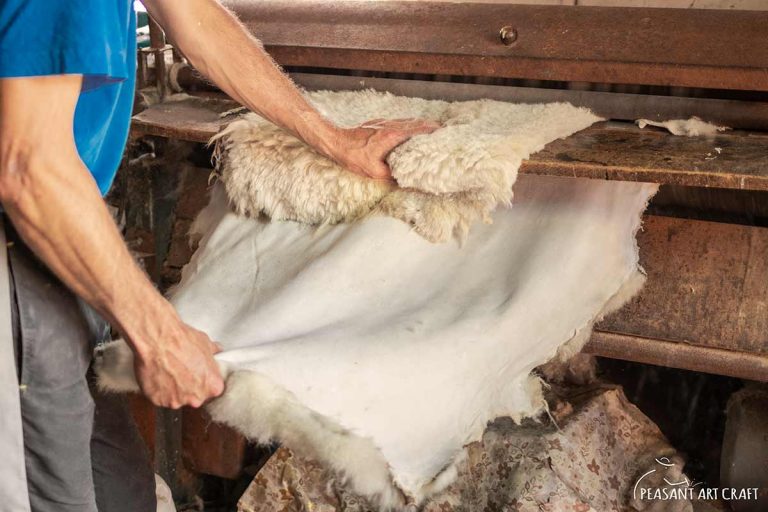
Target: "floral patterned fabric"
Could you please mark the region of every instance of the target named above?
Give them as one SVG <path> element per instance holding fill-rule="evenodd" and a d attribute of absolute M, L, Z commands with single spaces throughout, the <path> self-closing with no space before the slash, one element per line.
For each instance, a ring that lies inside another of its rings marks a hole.
<path fill-rule="evenodd" d="M 655 425 L 627 400 L 620 387 L 598 386 L 571 392 L 555 401 L 550 421 L 517 425 L 508 419 L 499 419 L 488 427 L 481 441 L 467 445 L 457 466 L 458 476 L 448 488 L 420 507 L 410 508 L 427 512 L 601 512 L 634 510 L 688 512 L 694 510 L 688 499 L 657 502 L 639 499 L 638 491 L 642 487 L 662 488 L 685 478 L 682 472 L 682 461 Z M 243 512 L 332 512 L 374 512 L 374 507 L 346 490 L 343 480 L 316 461 L 293 454 L 289 449 L 282 446 L 260 471 L 240 501 L 238 511 Z M 636 485 L 641 476 L 658 466 L 657 459 L 667 460 L 666 470 L 653 472 Z"/>

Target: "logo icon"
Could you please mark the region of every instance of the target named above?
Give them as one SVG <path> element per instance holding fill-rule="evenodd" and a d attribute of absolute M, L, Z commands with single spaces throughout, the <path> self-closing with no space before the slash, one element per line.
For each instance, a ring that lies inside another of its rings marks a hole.
<path fill-rule="evenodd" d="M 720 499 L 728 501 L 737 500 L 746 501 L 757 500 L 759 495 L 759 488 L 711 488 L 703 487 L 696 489 L 703 483 L 691 481 L 682 471 L 682 463 L 678 464 L 675 460 L 666 457 L 655 458 L 656 466 L 639 477 L 633 488 L 633 500 L 637 501 L 648 500 L 716 500 Z"/>

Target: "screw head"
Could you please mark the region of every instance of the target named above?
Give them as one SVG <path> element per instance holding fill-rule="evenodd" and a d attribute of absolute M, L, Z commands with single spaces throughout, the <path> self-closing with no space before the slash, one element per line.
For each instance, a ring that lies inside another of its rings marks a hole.
<path fill-rule="evenodd" d="M 518 37 L 518 31 L 514 27 L 510 26 L 505 26 L 500 29 L 499 34 L 500 39 L 503 44 L 507 46 L 511 46 L 517 41 Z"/>

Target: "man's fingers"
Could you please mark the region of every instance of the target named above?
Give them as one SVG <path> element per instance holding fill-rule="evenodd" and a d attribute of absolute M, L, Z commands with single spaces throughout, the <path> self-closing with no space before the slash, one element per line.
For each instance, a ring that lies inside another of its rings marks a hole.
<path fill-rule="evenodd" d="M 394 146 L 401 144 L 410 138 L 416 135 L 432 133 L 441 126 L 433 124 L 418 124 L 405 129 L 394 129 L 387 132 L 388 139 L 394 142 Z"/>
<path fill-rule="evenodd" d="M 154 406 L 172 409 L 180 409 L 186 402 L 182 396 L 177 393 L 160 392 L 160 390 L 144 394 Z"/>
<path fill-rule="evenodd" d="M 224 392 L 225 386 L 224 380 L 219 376 L 211 385 L 212 398 L 218 397 Z"/>
<path fill-rule="evenodd" d="M 440 128 L 442 126 L 438 124 L 430 122 L 425 122 L 421 123 L 416 123 L 411 125 L 406 128 L 402 130 L 410 136 L 421 134 L 431 133 Z"/>
<path fill-rule="evenodd" d="M 393 180 L 389 166 L 385 162 L 381 161 L 376 163 L 372 169 L 368 171 L 368 176 L 373 179 L 387 181 L 391 181 Z"/>
<path fill-rule="evenodd" d="M 214 376 L 210 375 L 205 379 L 205 383 L 201 385 L 198 389 L 193 392 L 186 395 L 183 401 L 183 405 L 195 408 L 199 408 L 222 394 L 224 390 L 224 386 L 223 379 L 217 375 Z"/>
<path fill-rule="evenodd" d="M 147 398 L 156 406 L 175 410 L 185 407 L 199 408 L 211 400 L 221 395 L 225 388 L 224 380 L 219 373 L 218 368 L 214 366 L 205 374 L 197 377 L 192 374 L 186 374 L 176 385 L 167 382 L 163 388 L 146 393 Z M 179 382 L 186 382 L 191 387 L 179 387 Z"/>
<path fill-rule="evenodd" d="M 168 397 L 154 396 L 148 396 L 151 403 L 156 406 L 175 410 L 180 408 L 184 405 L 183 400 L 176 398 L 168 399 Z"/>
<path fill-rule="evenodd" d="M 401 130 L 413 132 L 429 131 L 433 131 L 441 127 L 441 124 L 435 121 L 418 119 L 409 119 L 386 124 L 386 127 Z"/>
<path fill-rule="evenodd" d="M 205 405 L 222 394 L 225 388 L 223 380 L 219 377 L 211 380 L 207 385 L 204 393 L 189 398 L 186 403 L 190 407 L 195 408 L 199 408 Z"/>
<path fill-rule="evenodd" d="M 387 154 L 393 149 L 406 141 L 415 135 L 427 133 L 431 132 L 431 130 L 427 131 L 417 130 L 391 130 L 386 135 L 386 139 L 389 146 Z"/>
<path fill-rule="evenodd" d="M 431 121 L 427 121 L 422 123 L 418 126 L 414 128 L 416 132 L 423 133 L 429 133 L 433 132 L 442 127 L 441 123 Z"/>
<path fill-rule="evenodd" d="M 184 324 L 181 338 L 188 343 L 184 344 L 179 343 L 175 350 L 160 353 L 160 356 L 146 359 L 140 357 L 135 360 L 136 375 L 142 390 L 155 406 L 177 409 L 185 406 L 200 407 L 207 401 L 222 394 L 225 386 L 220 369 L 214 358 L 215 353 L 222 352 L 223 347 L 213 341 L 204 333 Z"/>
<path fill-rule="evenodd" d="M 397 129 L 387 128 L 381 135 L 380 141 L 382 149 L 381 160 L 375 163 L 375 167 L 367 169 L 366 173 L 370 178 L 395 182 L 391 170 L 385 161 L 387 156 L 393 149 L 406 141 L 415 135 L 431 133 L 441 126 L 433 122 L 427 122 L 408 120 L 408 129 L 399 128 Z"/>
<path fill-rule="evenodd" d="M 225 387 L 223 381 L 221 381 L 217 384 L 213 385 L 211 391 L 212 391 L 206 399 L 202 401 L 198 407 L 204 406 L 205 405 L 222 395 L 224 391 Z"/>
<path fill-rule="evenodd" d="M 391 119 L 387 120 L 381 119 L 370 120 L 362 124 L 360 127 L 378 129 L 386 129 L 422 132 L 422 130 L 433 131 L 442 126 L 438 121 L 419 119 L 414 119 Z"/>
<path fill-rule="evenodd" d="M 377 128 L 382 125 L 382 124 L 387 122 L 386 120 L 381 118 L 376 118 L 378 119 L 374 119 L 367 121 L 360 125 L 361 127 L 366 128 Z"/>
<path fill-rule="evenodd" d="M 342 151 L 335 159 L 348 170 L 356 174 L 372 179 L 393 182 L 392 172 L 386 162 L 386 158 L 393 149 L 415 135 L 431 133 L 441 127 L 440 123 L 432 120 L 416 119 L 374 119 L 366 122 L 357 127 L 347 130 L 350 151 Z"/>

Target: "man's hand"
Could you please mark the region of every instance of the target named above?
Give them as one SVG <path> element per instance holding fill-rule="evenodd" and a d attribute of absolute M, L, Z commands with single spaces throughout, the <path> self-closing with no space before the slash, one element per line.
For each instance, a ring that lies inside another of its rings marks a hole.
<path fill-rule="evenodd" d="M 374 179 L 387 180 L 392 179 L 391 171 L 386 162 L 386 158 L 393 149 L 415 135 L 431 133 L 440 127 L 439 123 L 431 121 L 414 119 L 394 120 L 388 120 L 376 119 L 365 123 L 358 127 L 344 130 L 340 130 L 340 135 L 337 143 L 331 145 L 329 152 L 331 157 L 349 170 L 357 174 Z"/>
<path fill-rule="evenodd" d="M 153 404 L 174 409 L 184 406 L 199 407 L 207 401 L 220 395 L 224 389 L 224 384 L 213 355 L 221 350 L 206 334 L 180 322 L 175 332 L 154 347 L 154 351 L 142 354 L 137 352 L 133 362 L 137 380 L 142 391 Z"/>

